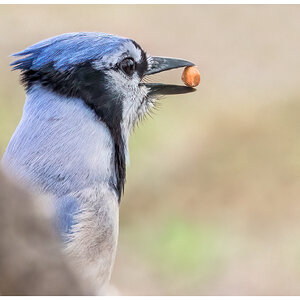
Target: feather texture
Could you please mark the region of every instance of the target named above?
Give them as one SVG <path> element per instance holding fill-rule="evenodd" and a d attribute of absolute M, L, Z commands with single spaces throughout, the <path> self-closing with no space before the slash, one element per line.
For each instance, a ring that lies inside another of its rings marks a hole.
<path fill-rule="evenodd" d="M 109 64 L 115 62 L 112 58 L 116 55 L 115 59 L 118 59 L 119 54 L 131 40 L 129 39 L 116 36 L 104 33 L 90 32 L 81 32 L 79 33 L 68 33 L 42 41 L 31 46 L 20 52 L 13 54 L 13 56 L 25 56 L 25 58 L 19 59 L 12 63 L 13 69 L 28 70 L 28 69 L 37 70 L 49 64 L 52 64 L 56 70 L 65 71 L 79 64 L 89 61 L 102 61 L 101 66 L 102 68 L 109 67 Z M 106 56 L 110 57 L 108 64 L 106 59 L 102 59 Z"/>

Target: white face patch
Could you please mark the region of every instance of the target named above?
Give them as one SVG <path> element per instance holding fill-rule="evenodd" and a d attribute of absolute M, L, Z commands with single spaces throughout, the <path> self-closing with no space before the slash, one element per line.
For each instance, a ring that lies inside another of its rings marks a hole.
<path fill-rule="evenodd" d="M 117 71 L 111 70 L 105 73 L 110 78 L 109 88 L 115 91 L 117 95 L 119 95 L 119 99 L 122 103 L 122 120 L 121 125 L 123 141 L 124 141 L 125 147 L 126 162 L 129 162 L 128 146 L 128 142 L 130 134 L 136 123 L 146 115 L 148 111 L 154 107 L 155 99 L 147 97 L 148 93 L 148 89 L 145 85 L 140 85 L 141 79 L 135 71 L 134 75 L 130 78 L 121 71 Z"/>
<path fill-rule="evenodd" d="M 114 71 L 110 71 L 106 73 L 110 79 L 110 88 L 116 91 L 119 96 L 120 94 L 120 101 L 122 101 L 123 110 L 122 113 L 122 117 L 123 123 L 128 131 L 130 131 L 138 120 L 140 118 L 147 112 L 147 97 L 148 89 L 145 85 L 140 85 L 141 79 L 136 72 L 130 79 L 122 71 L 118 72 Z"/>

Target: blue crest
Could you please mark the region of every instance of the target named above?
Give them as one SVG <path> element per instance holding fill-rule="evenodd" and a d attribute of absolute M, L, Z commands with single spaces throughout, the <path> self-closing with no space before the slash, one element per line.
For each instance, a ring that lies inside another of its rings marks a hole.
<path fill-rule="evenodd" d="M 55 69 L 64 71 L 84 62 L 100 59 L 106 55 L 112 55 L 117 52 L 125 42 L 131 41 L 130 39 L 124 38 L 109 34 L 93 32 L 81 32 L 77 33 L 69 33 L 60 35 L 37 43 L 29 47 L 24 50 L 14 54 L 11 56 L 26 56 L 11 63 L 13 70 L 19 69 L 22 70 L 37 70 L 51 63 Z"/>

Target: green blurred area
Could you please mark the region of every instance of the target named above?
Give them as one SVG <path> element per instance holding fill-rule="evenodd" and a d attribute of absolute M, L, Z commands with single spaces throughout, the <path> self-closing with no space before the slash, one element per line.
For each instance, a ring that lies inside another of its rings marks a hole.
<path fill-rule="evenodd" d="M 197 63 L 201 76 L 201 82 L 197 92 L 189 95 L 168 97 L 159 100 L 159 107 L 153 116 L 138 126 L 130 139 L 130 162 L 124 196 L 120 211 L 120 237 L 116 263 L 111 281 L 122 295 L 295 295 L 300 293 L 299 195 L 300 191 L 300 98 L 299 84 L 300 72 L 300 7 L 291 5 L 197 5 L 135 5 L 11 6 L 2 6 L 0 10 L 1 30 L 0 51 L 0 153 L 2 154 L 21 116 L 25 95 L 18 81 L 18 72 L 9 72 L 10 54 L 42 39 L 65 32 L 84 31 L 103 31 L 133 38 L 151 54 L 184 58 Z M 152 77 L 152 81 L 180 83 L 181 69 Z"/>

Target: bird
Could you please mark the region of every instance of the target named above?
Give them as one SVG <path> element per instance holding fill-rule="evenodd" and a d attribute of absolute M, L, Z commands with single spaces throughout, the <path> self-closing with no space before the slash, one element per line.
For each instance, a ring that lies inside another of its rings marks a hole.
<path fill-rule="evenodd" d="M 181 59 L 148 55 L 139 44 L 132 39 L 102 32 L 76 32 L 62 34 L 39 42 L 13 55 L 17 59 L 11 63 L 13 70 L 20 70 L 21 82 L 26 92 L 26 98 L 21 119 L 8 144 L 1 163 L 5 171 L 33 191 L 51 196 L 54 213 L 54 222 L 62 242 L 63 251 L 70 257 L 78 273 L 103 295 L 108 288 L 116 253 L 119 228 L 119 208 L 124 189 L 129 154 L 128 147 L 129 137 L 136 124 L 154 109 L 159 98 L 166 95 L 183 94 L 195 91 L 193 87 L 158 83 L 148 83 L 143 79 L 150 75 L 175 68 L 194 66 L 192 62 Z"/>

